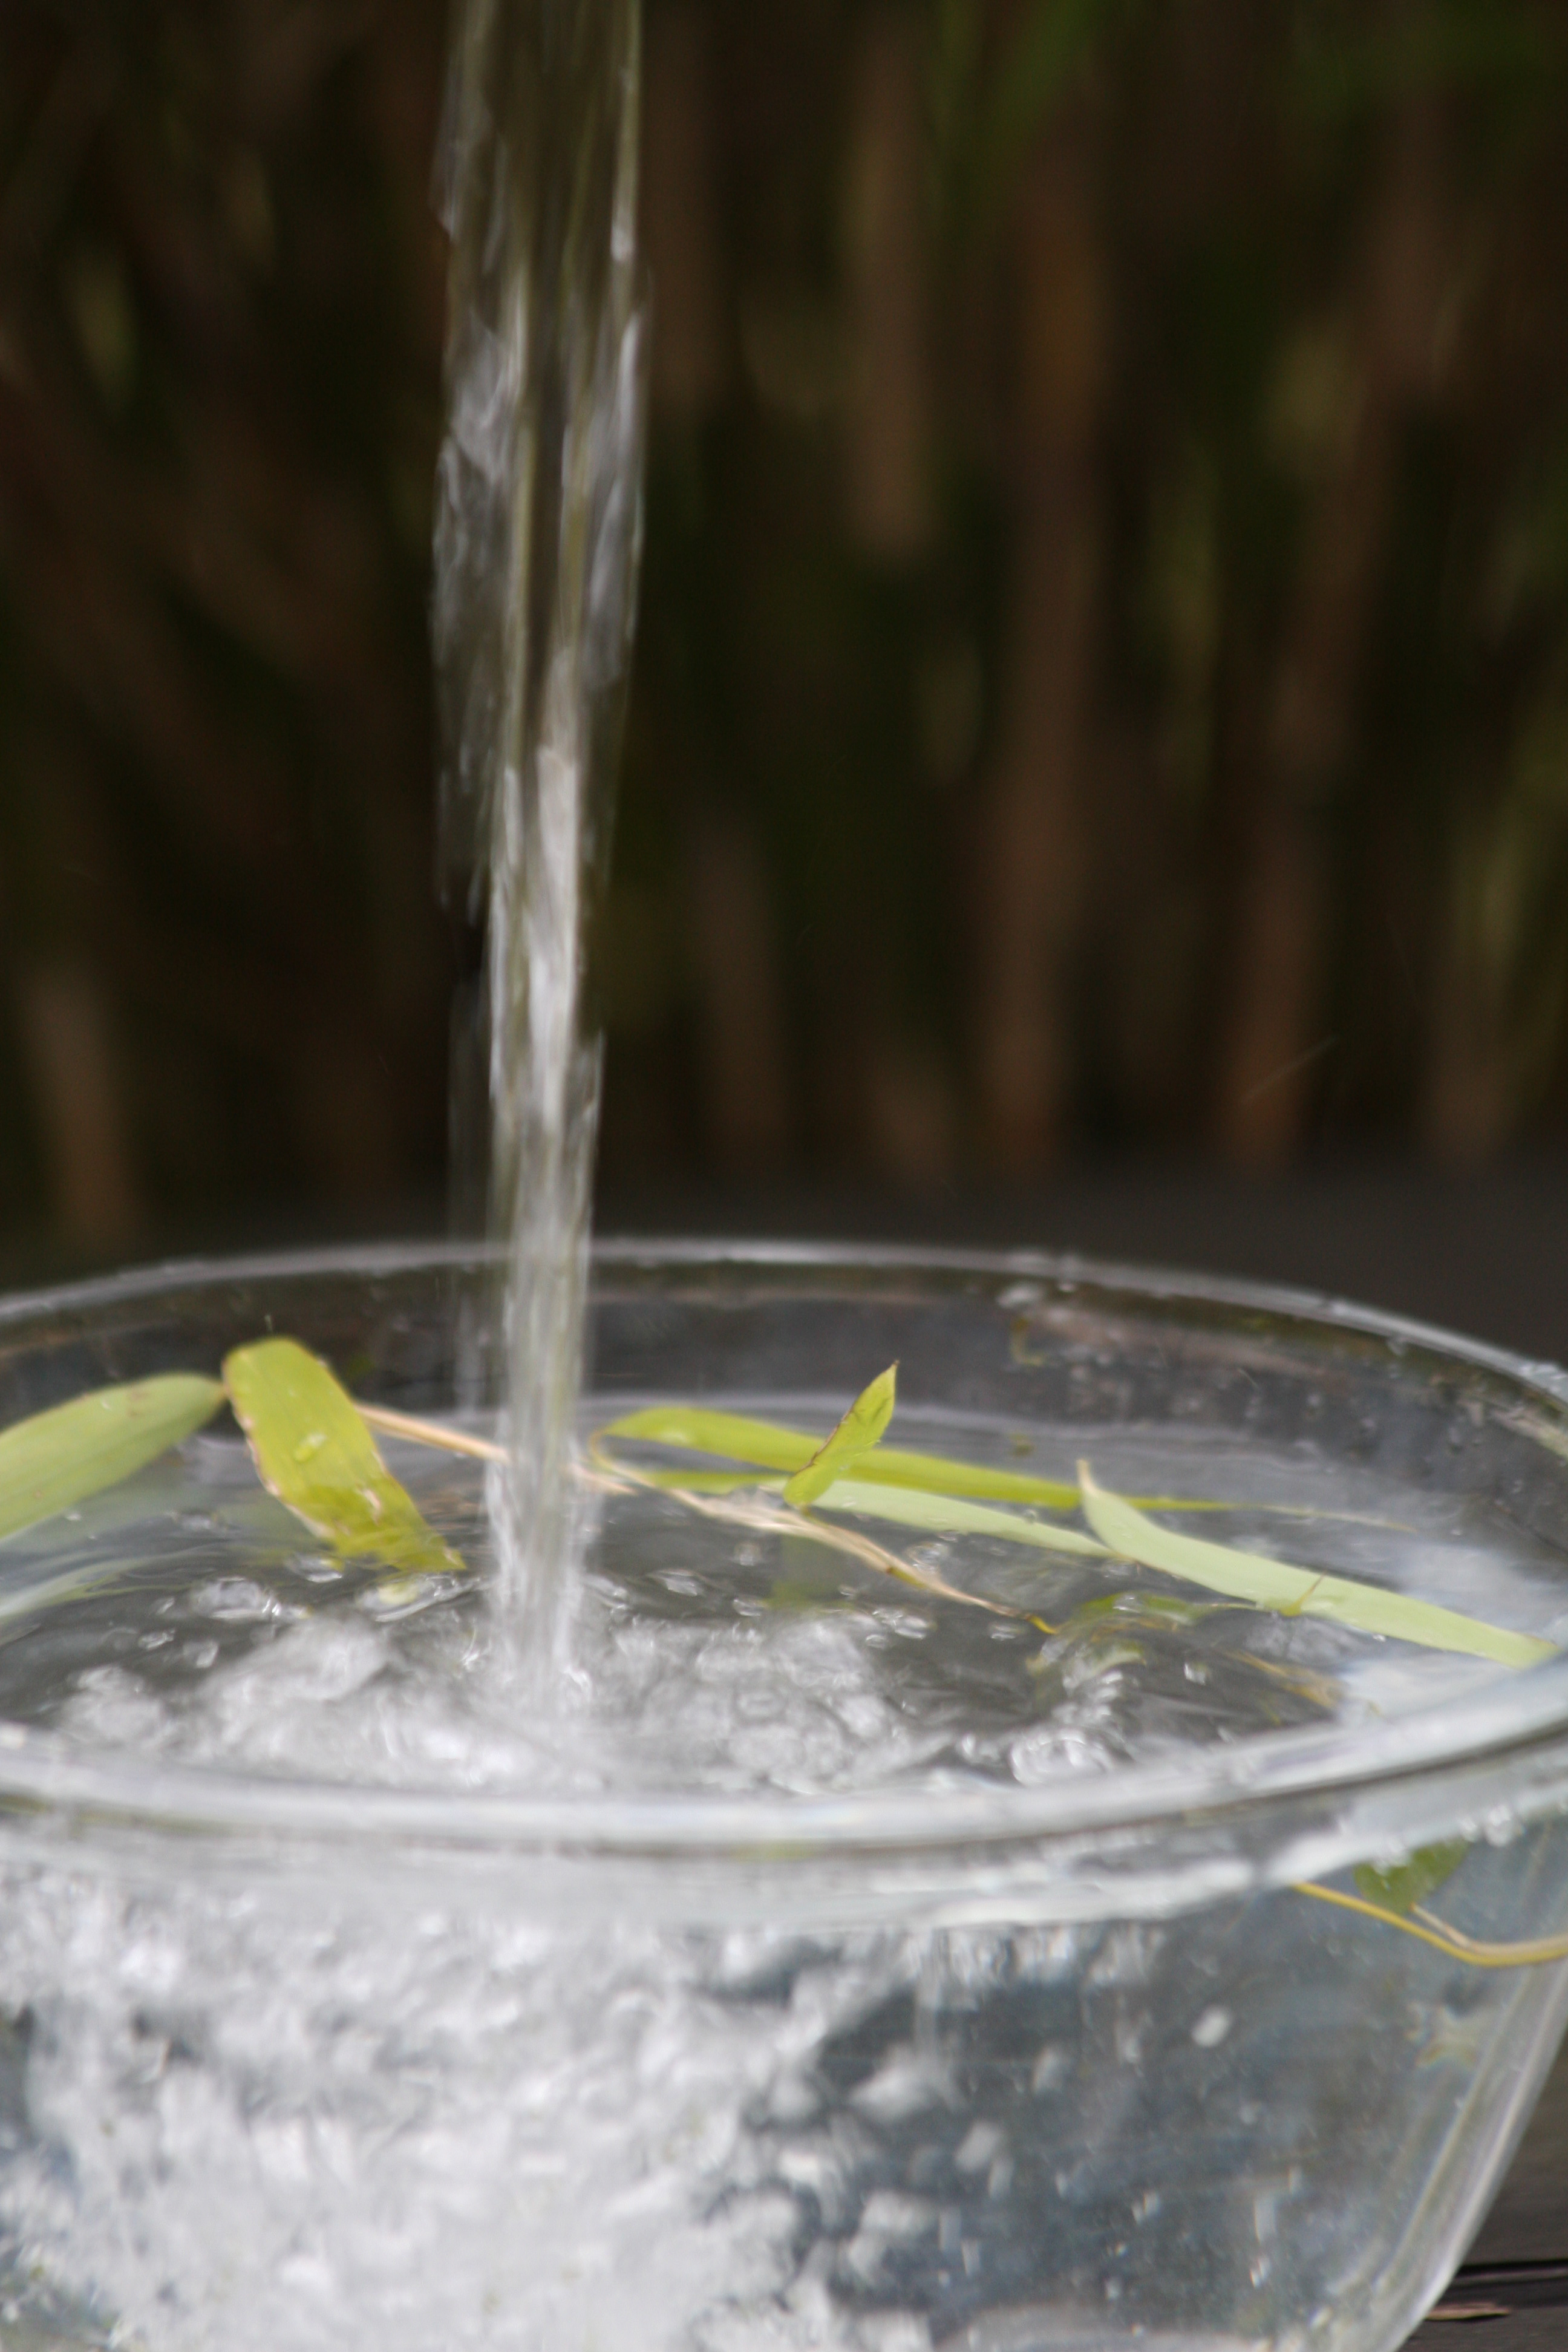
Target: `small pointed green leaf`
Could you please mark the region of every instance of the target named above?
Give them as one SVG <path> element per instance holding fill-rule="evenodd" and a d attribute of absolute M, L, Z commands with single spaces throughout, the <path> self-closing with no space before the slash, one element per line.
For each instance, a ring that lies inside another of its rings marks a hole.
<path fill-rule="evenodd" d="M 1363 1899 L 1403 1916 L 1412 1911 L 1456 1873 L 1469 1850 L 1466 1840 L 1445 1842 L 1413 1852 L 1405 1862 L 1384 1869 L 1365 1864 L 1353 1871 L 1354 1885 Z"/>
<path fill-rule="evenodd" d="M 806 1508 L 862 1455 L 879 1444 L 890 1421 L 896 1402 L 896 1362 L 869 1382 L 807 1463 L 788 1479 L 784 1489 L 784 1501 L 795 1508 Z"/>
<path fill-rule="evenodd" d="M 405 1574 L 463 1573 L 464 1562 L 429 1528 L 408 1494 L 385 1468 L 367 1425 L 351 1398 L 324 1363 L 291 1339 L 276 1338 L 237 1349 L 226 1358 L 223 1370 L 227 1390 L 263 1482 L 311 1531 L 343 1554 L 375 1556 Z"/>
<path fill-rule="evenodd" d="M 224 1400 L 220 1382 L 195 1375 L 172 1374 L 93 1391 L 15 1424 L 0 1434 L 0 1540 L 66 1510 L 131 1476 L 208 1422 Z"/>
<path fill-rule="evenodd" d="M 1131 1503 L 1098 1487 L 1086 1463 L 1078 1465 L 1085 1516 L 1095 1535 L 1112 1551 L 1125 1559 L 1256 1606 L 1288 1613 L 1322 1617 L 1375 1635 L 1395 1638 L 1421 1646 L 1481 1657 L 1510 1667 L 1524 1667 L 1556 1654 L 1554 1645 L 1537 1637 L 1494 1626 L 1446 1608 L 1349 1579 L 1317 1572 L 1247 1551 L 1173 1532 L 1161 1527 Z"/>
<path fill-rule="evenodd" d="M 817 1508 L 912 1527 L 931 1532 L 989 1536 L 1042 1549 L 1102 1559 L 1107 1555 L 1105 1546 L 1074 1528 L 1026 1519 L 1017 1515 L 962 1499 L 864 1482 L 858 1476 L 837 1479 L 819 1496 Z"/>

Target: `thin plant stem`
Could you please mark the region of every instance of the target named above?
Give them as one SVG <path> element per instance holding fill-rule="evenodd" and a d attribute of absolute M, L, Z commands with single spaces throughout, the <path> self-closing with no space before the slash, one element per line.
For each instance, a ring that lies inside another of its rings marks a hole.
<path fill-rule="evenodd" d="M 1568 1935 L 1516 1943 L 1499 1943 L 1472 1938 L 1419 1907 L 1409 1917 L 1358 1896 L 1312 1882 L 1300 1882 L 1294 1892 L 1373 1920 L 1415 1938 L 1447 1956 L 1480 1968 L 1498 1969 L 1545 1965 L 1568 1959 Z"/>
<path fill-rule="evenodd" d="M 495 1441 L 457 1430 L 391 1409 L 355 1400 L 361 1417 L 373 1428 L 413 1443 L 422 1444 L 488 1462 L 505 1463 L 508 1457 L 504 1446 Z"/>
<path fill-rule="evenodd" d="M 510 1459 L 505 1447 L 498 1442 L 392 1409 L 356 1401 L 358 1412 L 370 1427 L 407 1442 L 425 1444 L 487 1463 L 504 1464 Z M 630 1482 L 606 1464 L 592 1465 L 578 1461 L 572 1467 L 576 1481 L 599 1491 L 624 1493 L 630 1490 Z"/>

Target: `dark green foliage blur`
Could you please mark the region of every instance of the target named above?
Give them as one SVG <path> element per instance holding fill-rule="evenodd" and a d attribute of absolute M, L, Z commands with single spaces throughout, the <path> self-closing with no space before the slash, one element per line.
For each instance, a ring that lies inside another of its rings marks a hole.
<path fill-rule="evenodd" d="M 645 222 L 655 320 L 644 583 L 613 882 L 595 959 L 609 1040 L 603 1149 L 614 1180 L 778 1169 L 853 1171 L 915 1184 L 1039 1170 L 1074 1152 L 1183 1148 L 1262 1165 L 1339 1144 L 1473 1155 L 1563 1129 L 1568 1076 L 1568 9 L 1520 0 L 647 0 Z M 440 1197 L 451 995 L 477 948 L 434 896 L 434 777 L 426 629 L 431 473 L 439 436 L 444 255 L 427 200 L 446 27 L 430 0 L 13 0 L 0 14 L 0 1230 L 58 1228 L 104 1248 L 216 1223 L 237 1203 L 308 1203 L 346 1223 L 386 1201 Z"/>
<path fill-rule="evenodd" d="M 62 1222 L 87 1242 L 222 1222 L 228 1203 L 310 1197 L 343 1202 L 437 1179 L 442 1157 L 449 950 L 431 894 L 431 727 L 426 625 L 431 474 L 438 435 L 443 253 L 425 195 L 441 82 L 442 23 L 432 9 L 100 0 L 58 6 L 17 0 L 0 19 L 0 1223 Z"/>

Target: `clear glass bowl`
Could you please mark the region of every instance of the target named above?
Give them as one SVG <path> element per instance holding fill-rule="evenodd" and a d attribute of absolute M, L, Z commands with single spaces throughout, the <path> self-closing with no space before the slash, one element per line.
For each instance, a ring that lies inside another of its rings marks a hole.
<path fill-rule="evenodd" d="M 1390 2352 L 1440 2289 L 1485 2208 L 1551 2059 L 1568 2002 L 1563 1965 L 1486 1968 L 1295 1890 L 1448 1841 L 1468 1850 L 1443 1891 L 1443 1916 L 1473 1938 L 1546 1938 L 1568 1925 L 1568 1661 L 1442 1681 L 1363 1717 L 1161 1749 L 1109 1769 L 800 1794 L 672 1782 L 647 1795 L 445 1785 L 437 1773 L 195 1767 L 138 1735 L 144 1617 L 99 1587 L 33 1625 L 39 1672 L 88 1691 L 97 1732 L 33 1719 L 15 1672 L 0 1738 L 0 2315 L 16 2342 L 145 2344 L 153 2351 L 507 2346 L 540 2352 L 725 2352 L 1265 2346 Z M 1323 1300 L 1031 1257 L 621 1244 L 596 1253 L 589 1347 L 596 1418 L 663 1396 L 829 1421 L 874 1370 L 897 1358 L 904 1409 L 963 1424 L 994 1453 L 1164 1448 L 1193 1463 L 1268 1457 L 1421 1495 L 1468 1538 L 1477 1590 L 1449 1601 L 1487 1614 L 1492 1538 L 1518 1539 L 1568 1612 L 1568 1380 L 1551 1370 Z M 201 1368 L 267 1329 L 291 1333 L 335 1362 L 364 1398 L 422 1414 L 485 1408 L 491 1264 L 469 1249 L 433 1247 L 154 1270 L 0 1307 L 0 1425 L 104 1381 Z M 75 1537 L 196 1559 L 202 1537 L 159 1490 L 85 1509 Z M 0 1550 L 0 1633 L 12 1647 L 33 1622 L 10 1603 L 49 1563 L 18 1538 Z M 219 1579 L 214 1627 L 246 1611 Z"/>

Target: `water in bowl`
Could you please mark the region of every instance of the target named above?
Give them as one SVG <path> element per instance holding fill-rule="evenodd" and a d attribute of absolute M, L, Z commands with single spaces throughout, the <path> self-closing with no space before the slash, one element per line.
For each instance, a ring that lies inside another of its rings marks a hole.
<path fill-rule="evenodd" d="M 1285 1889 L 1212 1902 L 1182 1916 L 837 1929 L 807 1916 L 690 1926 L 638 1911 L 578 1919 L 341 1858 L 335 1876 L 84 1868 L 59 1844 L 7 1850 L 0 1895 L 0 2337 L 176 2352 L 503 2346 L 535 2352 L 923 2352 L 926 2347 L 1373 2345 L 1409 2286 L 1372 2259 L 1355 2206 L 1374 2195 L 1387 2217 L 1440 2196 L 1473 2096 L 1477 2049 L 1521 1992 L 1519 1973 L 1489 1974 Z M 0 1718 L 74 1754 L 199 1765 L 257 1780 L 531 1796 L 859 1798 L 1051 1787 L 1331 1719 L 1350 1727 L 1463 1692 L 1498 1669 L 1211 1600 L 1149 1573 L 881 1528 L 917 1564 L 1023 1614 L 994 1615 L 925 1595 L 809 1538 L 738 1528 L 647 1490 L 600 1496 L 577 1608 L 572 1685 L 546 1712 L 492 1623 L 482 1474 L 462 1459 L 391 1444 L 393 1465 L 479 1575 L 412 1592 L 320 1555 L 258 1484 L 237 1437 L 207 1433 L 120 1490 L 6 1548 Z M 929 1416 L 900 1422 L 903 1443 L 1058 1474 L 1081 1452 L 1121 1491 L 1226 1496 L 1209 1533 L 1486 1611 L 1492 1622 L 1550 1633 L 1563 1596 L 1550 1557 L 1497 1509 L 1282 1452 Z M 1446 1891 L 1459 1921 L 1489 1885 L 1546 1871 L 1541 1832 L 1477 1847 Z M 827 1424 L 823 1401 L 750 1397 L 744 1410 Z"/>

